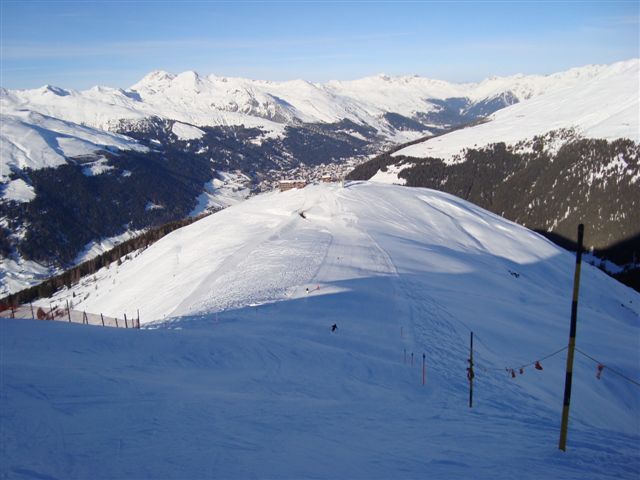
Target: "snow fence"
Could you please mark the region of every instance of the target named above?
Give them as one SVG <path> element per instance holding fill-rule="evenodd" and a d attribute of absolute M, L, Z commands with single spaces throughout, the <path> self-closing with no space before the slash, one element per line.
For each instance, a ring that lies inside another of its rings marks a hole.
<path fill-rule="evenodd" d="M 140 323 L 139 318 L 127 318 L 125 314 L 123 318 L 109 317 L 102 314 L 88 313 L 87 312 L 54 306 L 47 308 L 42 306 L 28 305 L 29 306 L 9 307 L 0 312 L 0 317 L 6 318 L 25 319 L 33 319 L 53 321 L 57 321 L 118 328 L 140 328 Z"/>

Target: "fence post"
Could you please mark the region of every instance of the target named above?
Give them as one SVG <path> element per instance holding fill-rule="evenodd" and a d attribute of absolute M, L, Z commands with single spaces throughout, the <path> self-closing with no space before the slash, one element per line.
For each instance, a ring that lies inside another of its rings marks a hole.
<path fill-rule="evenodd" d="M 101 320 L 102 326 L 106 325 L 104 323 L 104 318 L 102 313 L 99 315 L 101 316 Z"/>
<path fill-rule="evenodd" d="M 36 319 L 35 318 L 32 302 L 30 302 L 30 306 L 32 315 L 32 319 Z"/>
<path fill-rule="evenodd" d="M 118 324 L 118 320 L 116 316 L 115 318 L 116 328 L 119 328 Z"/>
<path fill-rule="evenodd" d="M 137 309 L 137 329 L 140 329 L 140 318 L 139 309 Z M 216 319 L 217 317 L 217 312 L 216 314 Z"/>
<path fill-rule="evenodd" d="M 87 324 L 87 325 L 89 324 L 88 319 L 86 312 L 85 310 L 83 313 L 83 324 Z"/>
<path fill-rule="evenodd" d="M 128 328 L 127 319 L 126 313 L 124 314 L 125 328 Z"/>
<path fill-rule="evenodd" d="M 71 323 L 70 310 L 69 306 L 69 302 L 70 301 L 66 300 L 67 311 L 68 317 L 68 322 Z"/>
<path fill-rule="evenodd" d="M 566 452 L 566 445 L 568 426 L 570 402 L 572 383 L 572 373 L 574 356 L 577 319 L 577 312 L 582 254 L 583 247 L 584 225 L 579 223 L 578 230 L 578 244 L 576 256 L 571 314 L 570 336 L 569 341 L 566 368 L 565 385 L 564 396 L 559 449 Z"/>

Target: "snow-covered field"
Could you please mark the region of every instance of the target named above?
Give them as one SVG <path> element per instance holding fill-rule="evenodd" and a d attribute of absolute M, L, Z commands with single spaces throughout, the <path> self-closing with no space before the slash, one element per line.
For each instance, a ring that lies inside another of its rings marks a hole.
<path fill-rule="evenodd" d="M 568 452 L 557 450 L 566 352 L 543 358 L 567 346 L 574 257 L 536 234 L 448 194 L 427 190 L 358 182 L 343 188 L 325 185 L 255 197 L 174 232 L 130 260 L 97 273 L 95 279 L 57 295 L 52 302 L 73 298 L 76 309 L 121 316 L 140 309 L 143 330 L 121 330 L 60 323 L 0 319 L 2 358 L 0 477 L 13 478 L 470 478 L 478 479 L 547 478 L 637 478 L 640 473 L 640 388 L 617 374 L 640 380 L 640 295 L 587 264 L 583 266 L 577 338 L 578 349 L 606 365 L 600 380 L 595 377 L 597 363 L 579 353 L 575 361 Z M 467 357 L 470 330 L 475 334 L 474 408 L 468 409 Z M 421 355 L 426 354 L 426 385 L 421 385 Z M 527 364 L 522 375 L 517 367 L 542 359 L 542 372 Z M 504 368 L 517 368 L 513 379 Z"/>

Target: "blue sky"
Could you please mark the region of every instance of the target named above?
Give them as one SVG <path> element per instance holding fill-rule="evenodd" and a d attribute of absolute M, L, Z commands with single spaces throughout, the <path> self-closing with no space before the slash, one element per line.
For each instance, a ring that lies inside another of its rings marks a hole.
<path fill-rule="evenodd" d="M 7 88 L 32 88 L 47 84 L 82 89 L 98 84 L 127 88 L 150 71 L 160 69 L 177 73 L 188 70 L 221 75 L 277 80 L 302 78 L 313 81 L 357 78 L 378 73 L 420 75 L 452 81 L 477 81 L 489 76 L 522 73 L 551 73 L 591 63 L 610 63 L 639 56 L 639 1 L 491 1 L 298 2 L 140 1 L 58 1 L 0 0 L 1 46 L 0 85 Z"/>

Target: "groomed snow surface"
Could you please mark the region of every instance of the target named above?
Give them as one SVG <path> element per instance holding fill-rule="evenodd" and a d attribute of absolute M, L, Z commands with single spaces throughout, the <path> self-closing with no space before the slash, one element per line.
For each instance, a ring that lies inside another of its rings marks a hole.
<path fill-rule="evenodd" d="M 595 377 L 597 364 L 580 354 L 576 356 L 568 447 L 566 454 L 557 449 L 566 351 L 542 360 L 543 371 L 528 366 L 514 379 L 503 369 L 527 364 L 565 347 L 568 337 L 574 257 L 536 234 L 452 196 L 435 191 L 358 182 L 342 188 L 324 185 L 254 197 L 174 232 L 130 260 L 101 271 L 71 291 L 59 293 L 52 303 L 72 299 L 76 309 L 119 316 L 139 309 L 144 329 L 130 330 L 0 318 L 2 358 L 0 478 L 326 478 L 543 479 L 638 478 L 640 471 L 640 389 L 611 371 L 640 379 L 639 295 L 586 264 L 582 269 L 577 348 L 607 365 L 599 381 Z M 469 409 L 466 372 L 470 329 L 475 332 L 474 408 Z M 426 356 L 426 386 L 421 385 L 422 353 Z"/>

